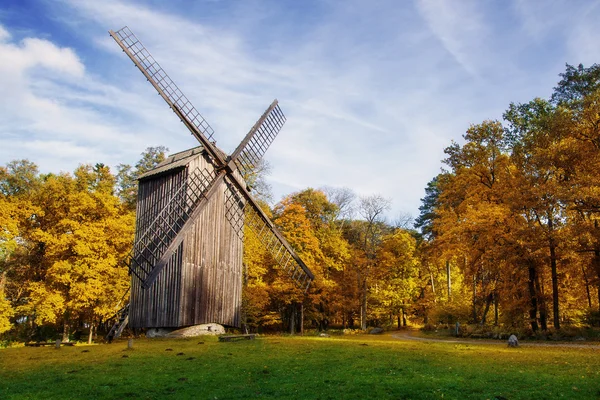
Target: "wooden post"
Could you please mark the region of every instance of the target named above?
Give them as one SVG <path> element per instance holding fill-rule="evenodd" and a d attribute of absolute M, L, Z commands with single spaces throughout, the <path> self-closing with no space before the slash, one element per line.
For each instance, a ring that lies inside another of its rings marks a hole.
<path fill-rule="evenodd" d="M 303 303 L 301 303 L 300 306 L 300 333 L 302 337 L 304 333 L 304 310 Z"/>
<path fill-rule="evenodd" d="M 133 349 L 133 339 L 131 338 L 129 339 L 128 340 L 128 344 L 127 348 L 129 349 Z"/>
<path fill-rule="evenodd" d="M 296 304 L 294 301 L 291 305 L 290 327 L 290 334 L 293 335 L 295 334 L 295 330 L 296 314 Z"/>
<path fill-rule="evenodd" d="M 55 343 L 55 347 L 56 349 L 60 349 L 61 343 L 61 339 L 57 339 Z"/>

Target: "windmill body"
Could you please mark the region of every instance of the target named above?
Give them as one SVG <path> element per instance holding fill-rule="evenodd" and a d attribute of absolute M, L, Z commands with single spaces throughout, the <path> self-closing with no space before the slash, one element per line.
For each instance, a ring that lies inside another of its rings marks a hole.
<path fill-rule="evenodd" d="M 221 182 L 176 249 L 152 285 L 145 289 L 136 275 L 132 275 L 129 318 L 131 328 L 174 328 L 213 322 L 229 326 L 240 326 L 243 245 L 241 227 L 229 223 L 226 218 L 226 209 L 228 188 L 225 182 Z M 172 199 L 172 194 L 180 189 L 188 191 L 193 190 L 189 180 L 192 172 L 198 170 L 214 171 L 215 167 L 207 153 L 201 146 L 171 156 L 139 178 L 136 230 L 138 238 Z M 238 203 L 238 212 L 242 211 L 244 204 Z M 186 192 L 185 197 L 194 195 Z"/>
<path fill-rule="evenodd" d="M 127 320 L 133 328 L 174 328 L 206 323 L 218 323 L 230 326 L 240 326 L 244 225 L 251 229 L 276 262 L 301 289 L 307 290 L 314 277 L 312 273 L 283 237 L 249 192 L 244 177 L 254 169 L 284 124 L 285 119 L 276 99 L 265 111 L 235 150 L 229 156 L 217 147 L 211 139 L 214 133 L 211 127 L 130 30 L 126 27 L 110 34 L 198 141 L 201 146 L 173 155 L 140 177 L 135 240 L 133 248 L 126 260 L 132 279 L 130 300 L 119 320 L 124 322 L 119 326 L 115 325 L 108 336 L 121 331 Z"/>

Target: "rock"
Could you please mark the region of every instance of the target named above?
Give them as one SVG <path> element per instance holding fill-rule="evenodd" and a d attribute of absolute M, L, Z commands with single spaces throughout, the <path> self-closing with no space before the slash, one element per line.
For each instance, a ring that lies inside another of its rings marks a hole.
<path fill-rule="evenodd" d="M 511 347 L 517 347 L 519 346 L 518 342 L 518 338 L 515 335 L 511 335 L 508 340 L 508 346 Z"/>
<path fill-rule="evenodd" d="M 586 338 L 585 338 L 581 336 L 577 337 L 573 340 L 578 341 L 586 341 Z"/>
<path fill-rule="evenodd" d="M 330 335 L 326 333 L 322 332 L 317 336 L 322 337 L 330 337 Z"/>
<path fill-rule="evenodd" d="M 225 329 L 222 325 L 214 323 L 210 323 L 208 324 L 204 324 L 187 327 L 172 331 L 166 336 L 169 337 L 175 338 L 182 337 L 191 337 L 207 335 L 220 335 L 225 334 Z"/>
<path fill-rule="evenodd" d="M 385 331 L 383 330 L 385 329 L 378 327 L 374 328 L 368 333 L 373 334 L 381 334 Z"/>

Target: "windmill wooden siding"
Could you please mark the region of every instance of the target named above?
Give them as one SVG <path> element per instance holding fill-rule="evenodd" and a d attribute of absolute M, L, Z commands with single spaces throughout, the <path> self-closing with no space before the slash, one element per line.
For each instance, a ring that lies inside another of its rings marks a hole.
<path fill-rule="evenodd" d="M 225 217 L 225 183 L 221 183 L 217 193 L 211 197 L 185 238 L 151 287 L 144 290 L 141 286 L 141 281 L 131 276 L 130 325 L 134 328 L 182 327 L 212 322 L 230 326 L 240 326 L 243 242 L 241 238 Z M 213 170 L 214 166 L 201 147 L 173 155 L 140 178 L 139 185 L 136 228 L 136 237 L 140 235 L 167 203 L 171 194 L 186 183 L 188 175 L 196 168 Z"/>

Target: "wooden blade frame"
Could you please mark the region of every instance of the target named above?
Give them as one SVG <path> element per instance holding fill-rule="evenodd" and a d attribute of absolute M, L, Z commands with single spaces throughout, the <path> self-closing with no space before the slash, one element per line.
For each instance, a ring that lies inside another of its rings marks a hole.
<path fill-rule="evenodd" d="M 255 168 L 285 123 L 286 119 L 278 104 L 276 99 L 263 114 L 231 155 L 230 159 L 234 160 L 238 170 L 246 180 L 247 175 Z"/>
<path fill-rule="evenodd" d="M 298 278 L 303 277 L 301 287 L 306 291 L 315 276 L 298 256 L 260 207 L 254 198 L 250 195 L 245 182 L 240 182 L 233 172 L 239 167 L 243 173 L 254 167 L 270 145 L 285 122 L 285 117 L 278 106 L 276 99 L 251 129 L 232 155 L 226 159 L 210 140 L 214 132 L 210 126 L 150 54 L 127 26 L 116 32 L 109 31 L 111 36 L 134 63 L 209 154 L 216 166 L 217 174 L 203 190 L 193 211 L 182 224 L 176 224 L 176 234 L 170 233 L 165 237 L 171 240 L 158 261 L 154 255 L 151 260 L 147 258 L 143 248 L 131 258 L 132 264 L 136 264 L 140 267 L 144 264 L 152 269 L 142 268 L 143 274 L 135 273 L 135 267 L 130 269 L 143 281 L 143 287 L 149 287 L 167 263 L 198 215 L 225 177 L 246 201 L 246 207 L 251 207 L 251 225 L 260 232 L 259 237 L 268 249 L 278 247 L 277 254 L 287 254 L 286 258 L 274 256 L 278 263 L 285 261 L 283 268 L 289 271 L 289 263 L 294 262 L 298 265 L 293 269 L 292 278 L 298 284 Z M 150 240 L 161 241 L 163 249 L 167 242 L 156 235 Z M 150 228 L 145 231 L 150 236 Z M 280 246 L 273 246 L 278 241 Z M 142 260 L 137 260 L 138 254 Z"/>
<path fill-rule="evenodd" d="M 155 265 L 160 261 L 164 253 L 170 248 L 172 243 L 189 221 L 193 219 L 201 205 L 205 203 L 211 189 L 216 186 L 219 181 L 219 176 L 210 171 L 197 169 L 192 172 L 186 179 L 186 185 L 182 185 L 170 198 L 165 206 L 141 234 L 137 238 L 128 258 L 129 270 L 141 280 L 145 282 L 153 270 Z"/>

